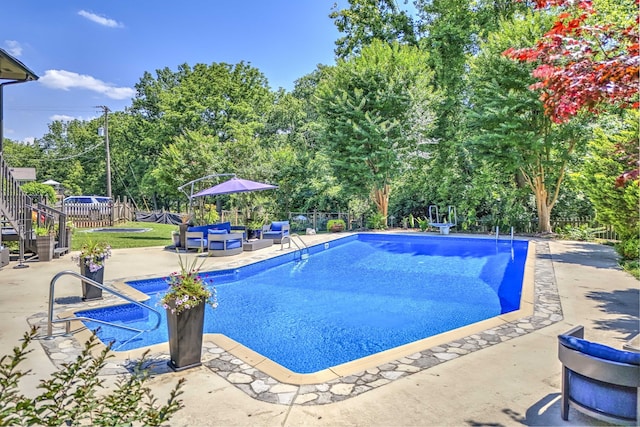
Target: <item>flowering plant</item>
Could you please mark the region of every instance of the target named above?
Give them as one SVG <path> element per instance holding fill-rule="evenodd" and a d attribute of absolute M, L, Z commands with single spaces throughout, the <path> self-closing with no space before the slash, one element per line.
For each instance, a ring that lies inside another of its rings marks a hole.
<path fill-rule="evenodd" d="M 104 267 L 104 261 L 111 256 L 111 246 L 105 242 L 89 242 L 82 246 L 80 254 L 72 259 L 76 261 L 79 266 L 83 264 L 88 268 L 90 272 L 95 272 Z"/>
<path fill-rule="evenodd" d="M 164 294 L 160 302 L 165 309 L 169 309 L 173 314 L 179 314 L 184 311 L 195 307 L 202 302 L 208 304 L 214 309 L 218 306 L 216 291 L 214 287 L 208 288 L 204 280 L 199 274 L 200 268 L 205 260 L 198 266 L 195 257 L 192 263 L 188 264 L 179 256 L 179 261 L 180 271 L 171 273 L 167 280 L 169 287 L 168 291 Z"/>

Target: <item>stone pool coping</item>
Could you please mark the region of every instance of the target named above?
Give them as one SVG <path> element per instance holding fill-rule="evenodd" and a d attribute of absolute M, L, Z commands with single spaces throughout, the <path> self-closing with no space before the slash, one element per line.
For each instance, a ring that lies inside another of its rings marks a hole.
<path fill-rule="evenodd" d="M 286 371 L 271 367 L 254 352 L 239 350 L 233 341 L 219 335 L 206 334 L 203 346 L 203 369 L 211 370 L 253 398 L 263 401 L 281 404 L 316 405 L 339 401 L 358 395 L 403 377 L 478 350 L 524 335 L 562 320 L 562 312 L 550 258 L 548 242 L 530 242 L 529 258 L 535 258 L 535 266 L 528 262 L 525 272 L 529 285 L 523 288 L 523 298 L 526 304 L 521 310 L 489 320 L 439 336 L 422 340 L 400 347 L 403 351 L 389 350 L 367 358 L 366 362 L 357 361 L 329 369 L 330 373 L 304 374 L 304 381 Z M 40 340 L 52 361 L 56 364 L 73 360 L 81 350 L 79 343 L 91 333 L 86 331 L 75 334 L 77 338 L 58 336 L 51 340 Z M 146 366 L 154 375 L 170 371 L 166 364 L 169 358 L 167 343 L 150 347 Z M 103 371 L 104 375 L 128 373 L 129 358 L 138 358 L 141 351 L 116 353 L 117 359 L 113 359 Z M 46 325 L 46 317 L 36 315 L 29 319 L 30 324 Z"/>

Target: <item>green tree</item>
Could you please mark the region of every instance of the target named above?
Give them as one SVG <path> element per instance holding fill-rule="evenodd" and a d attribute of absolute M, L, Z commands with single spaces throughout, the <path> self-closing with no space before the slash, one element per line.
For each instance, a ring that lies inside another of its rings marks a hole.
<path fill-rule="evenodd" d="M 510 17 L 516 9 L 526 10 L 526 6 L 510 0 L 415 0 L 415 4 L 419 19 L 417 23 L 420 47 L 429 53 L 428 65 L 434 72 L 434 85 L 442 94 L 443 99 L 436 111 L 436 121 L 432 136 L 438 143 L 431 147 L 428 159 L 417 159 L 413 168 L 422 171 L 416 176 L 415 169 L 401 184 L 406 188 L 405 195 L 395 201 L 401 209 L 401 217 L 412 213 L 416 216 L 424 215 L 425 204 L 456 205 L 460 214 L 468 214 L 467 219 L 472 222 L 479 216 L 489 215 L 496 208 L 489 199 L 477 206 L 468 204 L 473 200 L 480 202 L 478 197 L 484 200 L 491 193 L 475 186 L 479 173 L 494 175 L 482 177 L 479 182 L 501 185 L 505 181 L 499 172 L 485 166 L 481 160 L 473 156 L 466 143 L 469 138 L 465 114 L 467 108 L 469 59 L 477 53 L 479 44 L 490 33 L 496 30 L 501 17 Z M 501 199 L 501 204 L 518 196 L 512 194 L 507 198 L 505 193 Z M 415 194 L 419 194 L 420 202 L 416 201 Z"/>
<path fill-rule="evenodd" d="M 640 220 L 638 213 L 638 209 L 640 205 L 640 187 L 637 181 L 630 180 L 617 188 L 614 184 L 617 177 L 634 166 L 629 164 L 629 157 L 625 154 L 637 149 L 639 130 L 640 113 L 636 110 L 628 109 L 620 115 L 603 115 L 594 130 L 594 138 L 589 142 L 590 155 L 585 162 L 581 174 L 582 181 L 589 197 L 596 210 L 597 219 L 600 223 L 613 225 L 620 238 L 621 242 L 617 247 L 618 251 L 623 258 L 637 261 L 640 256 L 639 252 Z"/>
<path fill-rule="evenodd" d="M 319 111 L 325 152 L 331 159 L 336 176 L 352 195 L 370 194 L 379 212 L 386 218 L 391 184 L 406 163 L 406 159 L 420 151 L 422 145 L 427 141 L 431 123 L 429 119 L 433 106 L 437 98 L 431 87 L 432 74 L 426 66 L 426 55 L 417 48 L 374 41 L 368 46 L 364 47 L 361 54 L 347 60 L 339 60 L 336 66 L 320 84 L 317 93 L 317 107 Z"/>
<path fill-rule="evenodd" d="M 502 52 L 514 44 L 530 46 L 549 24 L 550 17 L 542 14 L 531 14 L 509 21 L 504 21 L 499 31 L 491 35 L 486 43 L 482 43 L 480 54 L 472 61 L 470 77 L 473 89 L 470 99 L 471 106 L 469 126 L 474 135 L 471 140 L 473 150 L 493 165 L 514 174 L 530 188 L 535 198 L 539 232 L 552 232 L 550 223 L 551 213 L 558 197 L 568 164 L 573 156 L 584 149 L 586 128 L 578 119 L 562 125 L 554 124 L 543 112 L 543 107 L 536 93 L 528 89 L 532 83 L 531 66 L 527 67 L 503 57 Z"/>
<path fill-rule="evenodd" d="M 218 165 L 220 155 L 215 154 L 220 151 L 219 143 L 215 137 L 203 135 L 195 131 L 186 131 L 183 135 L 177 136 L 171 144 L 164 146 L 155 166 L 148 177 L 154 180 L 146 183 L 148 187 L 147 191 L 152 191 L 156 199 L 183 197 L 176 189 L 181 185 L 204 176 L 216 173 L 223 173 L 223 170 L 214 170 L 214 165 Z"/>
<path fill-rule="evenodd" d="M 329 16 L 334 22 L 338 30 L 346 35 L 341 37 L 335 42 L 336 46 L 335 52 L 337 58 L 346 58 L 350 56 L 359 54 L 363 48 L 376 40 L 388 43 L 398 42 L 401 44 L 416 45 L 417 41 L 413 21 L 407 12 L 399 9 L 396 0 L 349 0 L 349 9 L 333 10 Z"/>
<path fill-rule="evenodd" d="M 28 182 L 21 185 L 21 188 L 24 193 L 32 197 L 36 197 L 40 201 L 49 205 L 55 204 L 56 200 L 56 195 L 55 191 L 53 187 L 49 185 L 36 182 Z"/>
<path fill-rule="evenodd" d="M 136 87 L 138 93 L 134 101 L 129 122 L 122 130 L 122 140 L 124 144 L 134 144 L 139 141 L 139 148 L 124 150 L 135 153 L 135 165 L 130 165 L 130 170 L 134 170 L 138 185 L 144 193 L 153 195 L 154 204 L 167 205 L 171 196 L 176 197 L 175 187 L 207 174 L 235 172 L 248 178 L 259 178 L 253 169 L 266 157 L 261 142 L 267 115 L 272 106 L 274 97 L 263 74 L 255 68 L 242 62 L 234 65 L 222 63 L 181 65 L 175 73 L 167 68 L 157 71 L 155 79 L 150 73 L 146 73 Z M 181 164 L 188 160 L 189 170 L 177 174 L 167 173 L 173 168 L 170 158 Z M 193 177 L 180 182 L 176 181 L 189 176 Z M 167 190 L 163 196 L 157 189 Z"/>
<path fill-rule="evenodd" d="M 42 157 L 42 151 L 38 144 L 27 144 L 5 139 L 3 147 L 3 156 L 5 160 L 10 167 L 38 167 Z"/>
<path fill-rule="evenodd" d="M 102 120 L 95 119 L 90 121 L 73 120 L 68 122 L 56 121 L 50 123 L 48 132 L 40 139 L 36 140 L 43 152 L 42 161 L 38 167 L 38 179 L 53 179 L 62 183 L 66 194 L 106 194 L 106 156 L 104 140 L 98 133 L 98 129 L 102 124 Z"/>

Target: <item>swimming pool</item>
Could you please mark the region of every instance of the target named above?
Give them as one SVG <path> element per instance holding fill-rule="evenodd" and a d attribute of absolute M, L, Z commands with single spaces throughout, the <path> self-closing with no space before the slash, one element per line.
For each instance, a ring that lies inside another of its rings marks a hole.
<path fill-rule="evenodd" d="M 301 373 L 315 372 L 518 309 L 528 241 L 499 242 L 489 239 L 362 233 L 310 248 L 310 258 L 295 262 L 291 253 L 238 269 L 206 273 L 205 277 L 213 280 L 218 292 L 219 308 L 205 313 L 205 333 L 223 334 L 294 372 Z M 115 339 L 117 350 L 127 350 L 167 341 L 167 328 L 163 325 L 156 331 L 134 339 L 129 332 L 103 326 L 98 335 L 104 343 Z M 133 305 L 82 311 L 76 314 L 108 321 L 116 319 L 131 326 L 145 328 L 154 320 Z M 154 305 L 167 286 L 163 278 L 127 282 L 131 286 L 150 295 L 149 305 Z M 89 329 L 97 326 L 88 322 Z"/>

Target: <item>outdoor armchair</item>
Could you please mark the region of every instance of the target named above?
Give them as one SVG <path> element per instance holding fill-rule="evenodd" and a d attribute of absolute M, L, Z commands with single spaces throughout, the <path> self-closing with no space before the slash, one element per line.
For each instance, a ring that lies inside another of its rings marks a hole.
<path fill-rule="evenodd" d="M 243 233 L 228 233 L 227 230 L 209 230 L 208 235 L 208 247 L 209 255 L 218 257 L 223 256 L 227 256 L 239 254 L 243 251 Z"/>
<path fill-rule="evenodd" d="M 620 350 L 585 340 L 583 326 L 577 326 L 559 337 L 559 358 L 562 363 L 562 387 L 561 416 L 563 420 L 568 420 L 569 406 L 592 417 L 619 425 L 638 425 L 638 414 L 640 410 L 640 402 L 638 398 L 640 387 L 640 353 Z"/>
<path fill-rule="evenodd" d="M 203 231 L 185 231 L 185 248 L 188 252 L 189 249 L 197 249 L 201 252 L 203 252 L 207 246 L 207 240 Z"/>
<path fill-rule="evenodd" d="M 274 240 L 274 243 L 282 243 L 282 240 L 288 237 L 290 232 L 290 226 L 289 221 L 275 221 L 270 224 L 263 226 L 262 235 L 262 239 L 270 239 Z"/>

